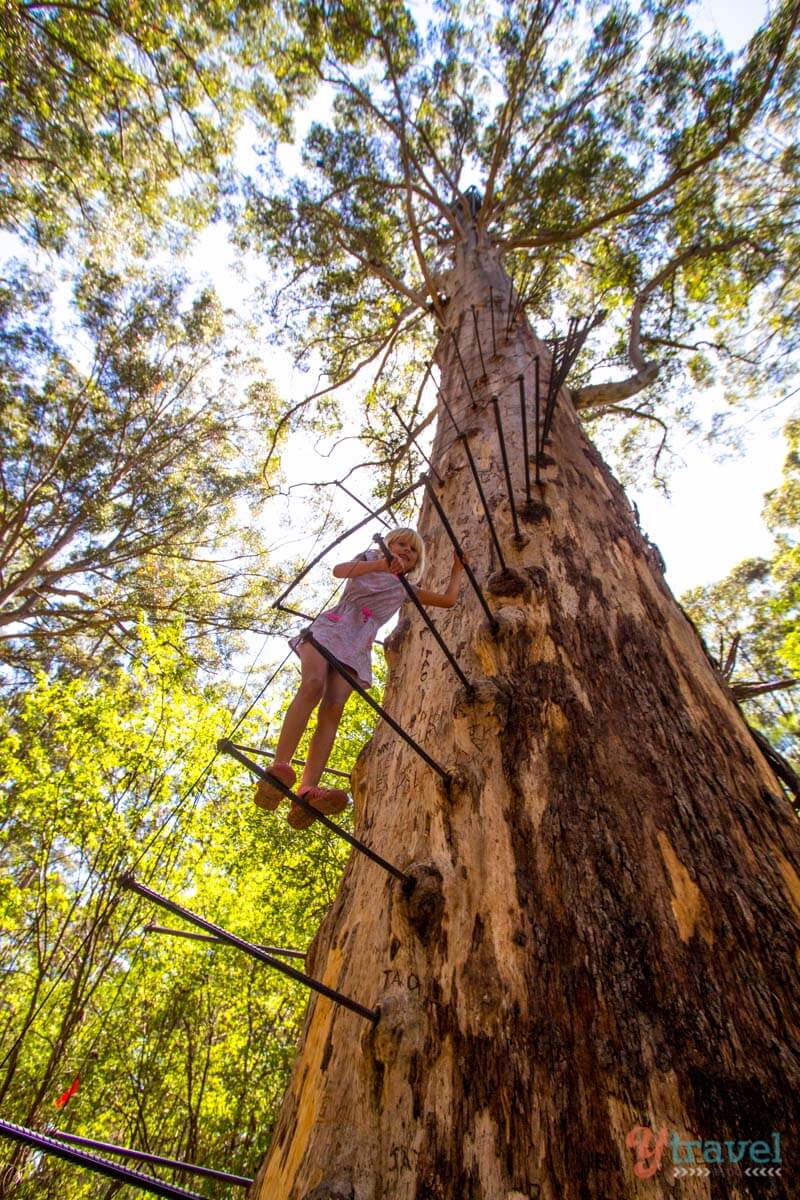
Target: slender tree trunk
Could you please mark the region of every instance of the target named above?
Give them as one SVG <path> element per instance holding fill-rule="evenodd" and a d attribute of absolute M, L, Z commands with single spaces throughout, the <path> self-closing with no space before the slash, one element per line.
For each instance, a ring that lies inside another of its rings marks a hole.
<path fill-rule="evenodd" d="M 474 698 L 465 693 L 416 613 L 405 612 L 390 646 L 386 708 L 455 777 L 449 795 L 426 764 L 382 723 L 353 772 L 357 833 L 420 882 L 412 895 L 365 858 L 354 855 L 308 959 L 311 973 L 381 1013 L 376 1026 L 322 998 L 311 999 L 303 1039 L 271 1148 L 251 1194 L 266 1200 L 598 1200 L 674 1195 L 676 1169 L 689 1167 L 687 1141 L 702 1142 L 710 1175 L 680 1180 L 681 1195 L 727 1197 L 797 1194 L 797 1164 L 792 1162 L 800 1081 L 796 936 L 800 927 L 800 840 L 795 816 L 698 639 L 652 561 L 623 493 L 584 434 L 564 393 L 555 414 L 545 484 L 523 524 L 527 544 L 515 545 L 490 397 L 500 396 L 518 502 L 524 500 L 518 374 L 533 397 L 532 355 L 541 355 L 545 383 L 550 356 L 521 316 L 504 339 L 509 282 L 490 248 L 465 247 L 450 279 L 448 313 L 472 382 L 482 375 L 470 306 L 476 304 L 488 382 L 473 384 L 474 408 L 448 331 L 438 349 L 444 393 L 467 432 L 511 572 L 503 577 L 464 454 L 445 413 L 440 413 L 434 455 L 444 482 L 438 492 L 480 581 L 495 577 L 490 599 L 500 625 L 495 637 L 465 580 L 460 605 L 435 619 L 475 686 Z M 430 552 L 429 585 L 445 584 L 450 546 L 428 501 L 419 525 Z M 494 289 L 497 357 L 492 357 L 489 285 Z M 767 1180 L 745 1171 L 773 1170 L 779 1145 L 783 1172 Z"/>

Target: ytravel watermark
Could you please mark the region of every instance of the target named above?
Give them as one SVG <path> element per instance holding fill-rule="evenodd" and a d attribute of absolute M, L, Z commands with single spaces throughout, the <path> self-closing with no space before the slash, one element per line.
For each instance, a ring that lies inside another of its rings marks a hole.
<path fill-rule="evenodd" d="M 641 1178 L 651 1178 L 664 1165 L 672 1165 L 677 1173 L 699 1173 L 708 1174 L 715 1165 L 737 1164 L 749 1175 L 779 1175 L 781 1171 L 781 1135 L 775 1131 L 771 1133 L 768 1140 L 692 1140 L 664 1127 L 657 1131 L 645 1126 L 634 1126 L 626 1136 L 625 1145 L 635 1154 L 634 1173 Z"/>

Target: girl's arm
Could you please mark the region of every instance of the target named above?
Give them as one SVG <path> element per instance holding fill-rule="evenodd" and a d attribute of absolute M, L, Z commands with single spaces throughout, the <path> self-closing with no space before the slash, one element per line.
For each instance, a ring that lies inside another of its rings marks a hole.
<path fill-rule="evenodd" d="M 334 577 L 342 579 L 358 577 L 365 574 L 379 572 L 392 572 L 396 574 L 403 570 L 403 563 L 398 559 L 393 557 L 391 563 L 387 562 L 383 556 L 379 558 L 366 560 L 361 559 L 339 564 L 332 569 Z"/>
<path fill-rule="evenodd" d="M 459 591 L 463 569 L 463 564 L 454 552 L 450 580 L 445 593 L 437 593 L 421 588 L 417 590 L 417 596 L 421 603 L 428 606 L 447 608 L 453 607 L 458 601 Z"/>

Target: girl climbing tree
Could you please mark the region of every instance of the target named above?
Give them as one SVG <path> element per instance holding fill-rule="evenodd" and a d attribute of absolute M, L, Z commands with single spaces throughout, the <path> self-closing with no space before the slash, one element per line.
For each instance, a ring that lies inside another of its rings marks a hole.
<path fill-rule="evenodd" d="M 423 540 L 411 529 L 390 530 L 385 541 L 393 556 L 387 561 L 379 551 L 369 550 L 356 560 L 335 566 L 333 576 L 350 581 L 339 603 L 316 618 L 308 632 L 334 655 L 339 662 L 366 688 L 372 684 L 371 648 L 379 628 L 396 614 L 406 596 L 399 577 L 407 574 L 416 579 L 424 570 L 425 556 Z M 347 807 L 347 793 L 342 789 L 317 786 L 327 764 L 345 704 L 352 689 L 345 673 L 337 672 L 314 646 L 300 635 L 290 641 L 302 663 L 301 686 L 286 713 L 269 774 L 291 789 L 297 777 L 290 763 L 314 708 L 319 703 L 317 726 L 311 740 L 298 794 L 321 812 L 334 815 Z M 454 555 L 449 585 L 443 594 L 417 588 L 418 600 L 428 606 L 450 608 L 456 603 L 462 567 L 460 560 Z M 284 793 L 268 780 L 261 780 L 256 790 L 255 804 L 273 812 L 282 801 Z M 293 802 L 286 817 L 294 829 L 307 828 L 315 817 Z"/>

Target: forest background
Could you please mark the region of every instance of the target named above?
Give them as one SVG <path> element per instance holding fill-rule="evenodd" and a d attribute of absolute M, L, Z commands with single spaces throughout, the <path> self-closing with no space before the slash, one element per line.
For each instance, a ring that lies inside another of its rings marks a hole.
<path fill-rule="evenodd" d="M 2 489 L 0 504 L 1 861 L 0 902 L 0 1114 L 40 1129 L 49 1125 L 250 1176 L 263 1156 L 288 1073 L 305 1001 L 302 989 L 225 949 L 147 931 L 156 915 L 120 890 L 123 869 L 254 942 L 305 949 L 334 894 L 346 855 L 323 829 L 299 835 L 251 806 L 248 779 L 213 751 L 220 735 L 267 746 L 296 678 L 282 639 L 297 627 L 269 604 L 316 550 L 362 515 L 350 497 L 319 482 L 342 478 L 363 460 L 389 461 L 402 448 L 405 469 L 418 472 L 421 462 L 362 377 L 342 396 L 323 395 L 294 422 L 284 416 L 333 374 L 321 340 L 293 367 L 298 325 L 314 326 L 314 310 L 275 306 L 292 281 L 288 264 L 278 278 L 255 252 L 245 176 L 269 180 L 304 170 L 299 146 L 311 123 L 315 68 L 344 5 L 327 7 L 327 26 L 313 5 L 137 5 L 6 4 L 2 9 L 0 219 L 6 232 L 0 298 Z M 653 414 L 609 412 L 593 425 L 599 445 L 649 522 L 650 495 L 681 487 L 680 460 L 700 447 L 707 458 L 731 456 L 751 487 L 759 472 L 749 433 L 781 424 L 786 438 L 784 475 L 763 479 L 768 550 L 739 562 L 717 583 L 704 574 L 683 601 L 742 700 L 748 720 L 797 766 L 800 731 L 790 689 L 764 690 L 799 673 L 800 420 L 791 417 L 797 366 L 791 347 L 775 364 L 742 356 L 735 389 L 712 353 L 693 352 L 666 447 Z M 4 1149 L 0 1196 L 111 1197 L 117 1186 L 62 1165 Z M 372 726 L 372 712 L 357 699 L 348 708 L 332 766 L 348 771 Z M 619 346 L 590 343 L 571 383 L 601 379 L 617 365 Z M 701 12 L 709 55 L 736 52 L 765 14 L 755 7 L 724 47 Z M 367 469 L 347 482 L 366 501 L 386 495 L 386 471 Z M 301 608 L 318 610 L 329 596 L 328 577 L 319 569 L 297 599 Z M 437 8 L 412 6 L 419 22 L 437 19 Z M 54 1102 L 77 1080 L 78 1088 L 61 1109 Z M 669 568 L 681 567 L 659 532 Z"/>

